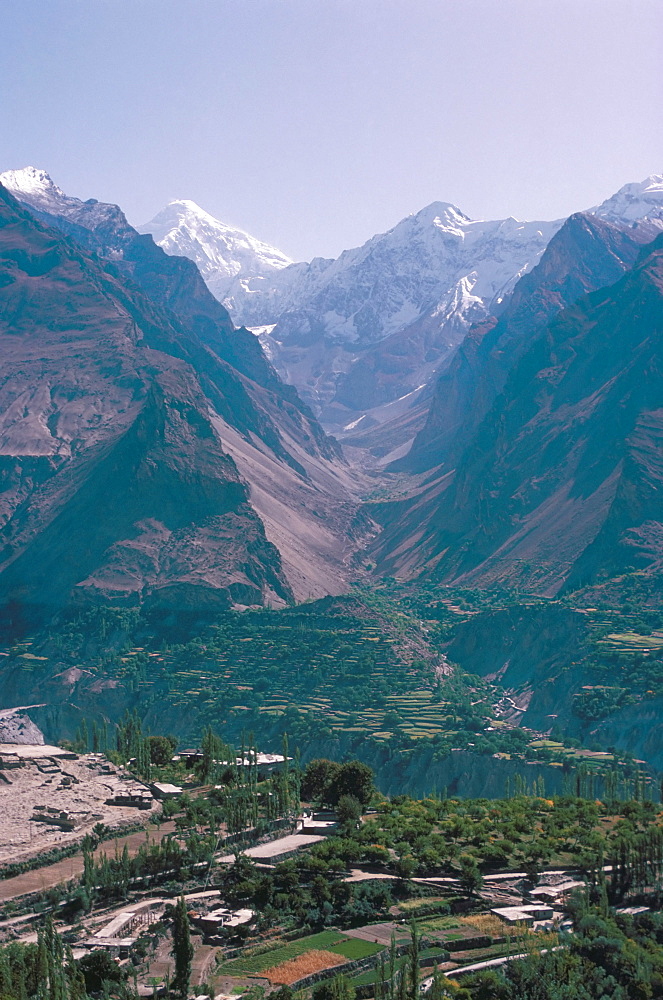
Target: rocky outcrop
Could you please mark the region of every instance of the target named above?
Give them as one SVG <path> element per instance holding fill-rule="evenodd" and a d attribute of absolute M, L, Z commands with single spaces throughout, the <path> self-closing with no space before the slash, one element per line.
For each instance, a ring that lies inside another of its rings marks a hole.
<path fill-rule="evenodd" d="M 26 715 L 20 711 L 5 710 L 0 713 L 0 744 L 41 745 L 45 743 L 44 735 L 36 724 Z"/>

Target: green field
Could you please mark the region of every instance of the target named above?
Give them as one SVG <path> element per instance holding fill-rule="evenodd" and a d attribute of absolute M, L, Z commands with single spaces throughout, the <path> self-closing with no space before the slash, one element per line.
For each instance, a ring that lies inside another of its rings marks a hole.
<path fill-rule="evenodd" d="M 336 953 L 351 961 L 363 958 L 383 950 L 381 945 L 355 938 L 348 937 L 337 931 L 328 930 L 296 940 L 261 953 L 233 960 L 222 966 L 223 974 L 234 975 L 258 975 L 267 969 L 272 968 L 313 949 L 328 951 Z"/>

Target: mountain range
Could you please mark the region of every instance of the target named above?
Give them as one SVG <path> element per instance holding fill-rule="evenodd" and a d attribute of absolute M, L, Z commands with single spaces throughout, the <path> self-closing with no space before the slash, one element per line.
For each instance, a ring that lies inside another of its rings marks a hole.
<path fill-rule="evenodd" d="M 2 491 L 0 594 L 10 619 L 79 601 L 106 600 L 176 610 L 283 602 L 342 591 L 369 573 L 473 586 L 513 586 L 547 596 L 632 573 L 659 574 L 661 558 L 661 260 L 663 177 L 627 186 L 603 204 L 560 223 L 473 222 L 447 203 L 437 203 L 337 260 L 296 264 L 183 202 L 162 213 L 161 240 L 195 256 L 213 238 L 217 255 L 224 238 L 227 289 L 257 289 L 264 278 L 286 307 L 267 336 L 236 326 L 191 259 L 165 251 L 150 235 L 133 229 L 117 206 L 67 196 L 44 171 L 28 168 L 3 174 L 0 238 L 0 332 L 6 362 L 0 390 Z M 376 406 L 348 423 L 342 449 L 322 428 L 311 407 L 271 364 L 277 339 L 285 356 L 316 373 L 320 393 L 307 396 L 321 413 L 359 413 L 341 400 L 354 380 Z M 367 453 L 381 468 L 365 472 Z M 190 219 L 184 242 L 181 212 Z M 263 291 L 246 292 L 256 304 Z"/>
<path fill-rule="evenodd" d="M 500 313 L 521 276 L 533 268 L 562 222 L 520 222 L 512 218 L 489 222 L 472 220 L 450 203 L 435 202 L 358 248 L 345 251 L 336 261 L 320 258 L 283 267 L 284 255 L 253 240 L 257 250 L 239 264 L 239 255 L 227 250 L 226 228 L 191 202 L 174 202 L 140 230 L 149 233 L 169 252 L 183 253 L 195 260 L 215 294 L 220 294 L 235 320 L 256 329 L 271 360 L 285 381 L 294 384 L 329 431 L 352 446 L 364 446 L 367 432 L 374 453 L 389 454 L 380 435 L 369 436 L 372 430 L 414 408 L 472 325 Z M 589 213 L 613 223 L 629 225 L 647 218 L 653 235 L 663 224 L 663 181 L 655 174 L 641 183 L 629 184 Z M 422 420 L 420 412 L 407 421 L 403 443 L 408 444 Z M 210 264 L 222 257 L 222 265 Z"/>
<path fill-rule="evenodd" d="M 446 374 L 438 382 L 427 422 L 403 464 L 423 469 L 417 489 L 398 502 L 382 504 L 377 516 L 385 528 L 372 547 L 380 572 L 400 576 L 421 575 L 456 585 L 509 587 L 551 596 L 636 572 L 661 578 L 663 545 L 663 232 L 651 243 L 639 244 L 636 230 L 622 230 L 589 215 L 572 216 L 551 243 L 539 266 L 519 282 L 508 310 L 494 324 L 474 331 Z"/>

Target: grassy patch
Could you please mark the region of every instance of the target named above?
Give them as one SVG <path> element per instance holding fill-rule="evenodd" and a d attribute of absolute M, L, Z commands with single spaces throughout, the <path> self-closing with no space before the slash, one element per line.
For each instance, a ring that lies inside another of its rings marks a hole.
<path fill-rule="evenodd" d="M 275 967 L 312 949 L 332 951 L 336 945 L 343 943 L 347 939 L 337 931 L 324 931 L 288 943 L 258 954 L 242 956 L 227 963 L 222 966 L 223 974 L 237 975 L 252 974 L 258 974 L 267 969 Z"/>
<path fill-rule="evenodd" d="M 456 918 L 447 916 L 442 917 L 427 919 L 421 921 L 417 921 L 418 925 L 422 930 L 427 931 L 447 930 L 459 928 L 460 924 Z"/>
<path fill-rule="evenodd" d="M 328 949 L 330 951 L 339 954 L 352 961 L 364 958 L 384 950 L 384 945 L 367 941 L 363 939 L 349 937 Z"/>

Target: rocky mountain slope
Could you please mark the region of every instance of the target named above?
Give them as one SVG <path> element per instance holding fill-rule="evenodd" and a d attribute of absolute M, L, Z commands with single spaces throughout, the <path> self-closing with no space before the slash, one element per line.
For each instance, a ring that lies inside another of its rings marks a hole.
<path fill-rule="evenodd" d="M 186 201 L 169 206 L 142 230 L 151 233 L 168 252 L 182 253 L 196 261 L 213 291 L 225 301 L 235 319 L 256 328 L 266 352 L 285 381 L 295 385 L 329 430 L 360 453 L 367 445 L 374 457 L 390 455 L 393 435 L 390 425 L 381 436 L 378 429 L 396 418 L 398 444 L 408 443 L 423 421 L 417 397 L 438 375 L 471 326 L 501 313 L 518 279 L 535 265 L 561 222 L 473 221 L 449 203 L 436 202 L 358 248 L 346 251 L 336 260 L 322 259 L 283 266 L 286 256 L 242 233 L 235 244 L 229 228 Z M 614 224 L 636 226 L 651 240 L 663 224 L 663 178 L 654 174 L 641 183 L 627 185 L 589 213 Z"/>
<path fill-rule="evenodd" d="M 386 528 L 374 546 L 381 572 L 407 575 L 423 572 L 441 580 L 481 586 L 499 584 L 550 595 L 635 568 L 647 572 L 660 572 L 663 531 L 662 485 L 663 379 L 661 364 L 663 301 L 663 236 L 643 248 L 636 264 L 616 284 L 584 296 L 541 327 L 532 323 L 533 332 L 500 386 L 495 387 L 489 374 L 478 373 L 476 394 L 485 388 L 485 412 L 455 460 L 440 468 L 407 499 L 381 507 L 380 516 Z M 629 255 L 634 249 L 605 231 L 602 223 L 587 224 L 580 219 L 569 223 L 594 239 L 602 233 L 604 250 Z M 624 260 L 608 253 L 605 264 L 623 271 Z M 540 314 L 542 298 L 534 294 L 530 300 L 535 316 Z M 532 274 L 528 280 L 536 287 L 539 276 Z"/>
<path fill-rule="evenodd" d="M 34 195 L 30 213 L 2 189 L 0 322 L 5 368 L 0 401 L 3 481 L 0 586 L 10 619 L 26 613 L 41 615 L 69 600 L 97 598 L 149 602 L 171 607 L 260 603 L 346 588 L 343 559 L 348 547 L 348 527 L 357 511 L 337 451 L 290 387 L 283 387 L 250 333 L 234 330 L 225 310 L 208 292 L 193 263 L 166 255 L 151 239 L 134 232 L 116 207 L 79 202 L 51 189 L 40 179 L 49 202 Z M 58 224 L 60 233 L 38 221 L 36 214 Z"/>
<path fill-rule="evenodd" d="M 474 326 L 453 356 L 436 384 L 425 425 L 414 441 L 411 450 L 394 468 L 420 471 L 457 462 L 504 386 L 509 373 L 539 331 L 562 309 L 571 305 L 584 294 L 613 284 L 634 264 L 642 245 L 643 232 L 610 224 L 587 214 L 578 214 L 571 217 L 552 239 L 537 267 L 519 281 L 499 321 L 492 317 Z"/>

